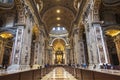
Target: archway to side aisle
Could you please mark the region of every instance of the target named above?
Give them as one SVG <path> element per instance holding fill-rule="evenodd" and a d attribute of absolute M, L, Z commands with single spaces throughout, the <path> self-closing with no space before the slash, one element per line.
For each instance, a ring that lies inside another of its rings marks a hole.
<path fill-rule="evenodd" d="M 119 65 L 120 63 L 120 54 L 119 56 L 120 52 L 120 49 L 119 51 L 120 45 L 120 30 L 119 26 L 110 26 L 106 28 L 105 31 L 105 37 L 107 46 L 110 59 L 111 64 L 114 65 Z"/>
<path fill-rule="evenodd" d="M 3 68 L 7 68 L 10 64 L 11 58 L 10 58 L 12 54 L 12 50 L 14 42 L 14 38 L 15 38 L 14 32 L 6 30 L 2 30 L 1 32 L 0 30 L 0 66 L 1 64 Z"/>
<path fill-rule="evenodd" d="M 65 62 L 66 58 L 66 54 L 64 53 L 66 53 L 65 49 L 66 51 L 65 41 L 62 39 L 56 38 L 56 40 L 54 40 L 53 44 L 52 48 L 53 46 L 53 64 L 60 65 L 65 64 L 66 60 Z"/>
<path fill-rule="evenodd" d="M 32 28 L 32 34 L 31 43 L 31 47 L 30 60 L 30 66 L 31 68 L 35 68 L 39 67 L 38 62 L 37 60 L 39 56 L 37 54 L 38 52 L 37 47 L 38 49 L 38 45 L 39 31 L 38 27 L 35 23 Z"/>

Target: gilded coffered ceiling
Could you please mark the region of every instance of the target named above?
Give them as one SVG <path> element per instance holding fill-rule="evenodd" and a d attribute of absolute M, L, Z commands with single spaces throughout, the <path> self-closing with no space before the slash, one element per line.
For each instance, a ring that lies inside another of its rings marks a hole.
<path fill-rule="evenodd" d="M 75 4 L 78 4 L 74 2 L 78 1 L 77 2 L 81 0 L 41 0 L 43 5 L 42 6 L 42 10 L 41 8 L 40 14 L 41 18 L 45 25 L 49 33 L 53 27 L 57 27 L 60 26 L 64 27 L 69 31 L 71 27 L 71 25 L 74 20 L 77 13 L 77 10 L 75 8 Z"/>

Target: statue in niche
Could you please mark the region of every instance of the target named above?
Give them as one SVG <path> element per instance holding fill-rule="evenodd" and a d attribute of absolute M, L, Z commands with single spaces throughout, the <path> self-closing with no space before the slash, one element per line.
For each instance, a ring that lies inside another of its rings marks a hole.
<path fill-rule="evenodd" d="M 39 3 L 39 10 L 40 12 L 43 8 L 43 4 L 42 0 L 40 0 Z"/>
<path fill-rule="evenodd" d="M 75 0 L 74 3 L 74 7 L 77 11 L 78 10 L 80 5 L 80 1 L 79 0 Z"/>

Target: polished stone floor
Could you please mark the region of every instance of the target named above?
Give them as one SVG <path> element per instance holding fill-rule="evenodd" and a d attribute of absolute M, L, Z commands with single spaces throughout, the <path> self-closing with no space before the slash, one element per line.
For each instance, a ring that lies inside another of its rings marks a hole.
<path fill-rule="evenodd" d="M 44 80 L 78 80 L 74 78 L 71 74 L 66 71 L 65 70 L 65 69 L 61 67 L 58 67 L 56 68 L 48 74 L 41 79 Z"/>

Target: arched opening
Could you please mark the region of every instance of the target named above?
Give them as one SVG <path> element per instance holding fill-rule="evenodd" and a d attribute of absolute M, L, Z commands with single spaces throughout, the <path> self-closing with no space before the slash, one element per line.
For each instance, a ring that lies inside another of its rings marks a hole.
<path fill-rule="evenodd" d="M 68 33 L 68 32 L 65 27 L 59 26 L 55 27 L 54 26 L 50 32 L 50 34 L 57 35 L 64 35 Z"/>
<path fill-rule="evenodd" d="M 61 65 L 61 64 L 65 64 L 65 44 L 64 40 L 60 39 L 56 39 L 53 43 L 53 45 L 54 57 L 53 56 L 54 60 L 54 64 Z"/>
<path fill-rule="evenodd" d="M 35 52 L 35 44 L 37 40 L 37 38 L 39 34 L 38 33 L 38 29 L 37 25 L 34 25 L 33 29 L 32 30 L 32 37 L 31 44 L 31 48 L 30 61 L 30 67 L 32 68 L 34 64 L 38 64 L 35 62 L 34 63 L 35 54 L 34 56 Z"/>
<path fill-rule="evenodd" d="M 0 65 L 2 65 L 2 68 L 6 68 L 10 65 L 10 61 L 11 57 L 10 59 L 11 56 L 13 44 L 14 40 L 13 42 L 14 36 L 11 32 L 5 31 L 3 32 L 1 32 L 0 35 Z"/>
<path fill-rule="evenodd" d="M 119 48 L 120 44 L 120 37 L 119 33 L 120 35 L 120 30 L 119 29 L 111 28 L 109 29 L 108 29 L 105 31 L 106 41 L 109 55 L 111 64 L 115 65 L 119 65 L 120 61 L 120 54 L 119 56 L 120 53 L 120 49 L 119 51 L 120 47 Z"/>

